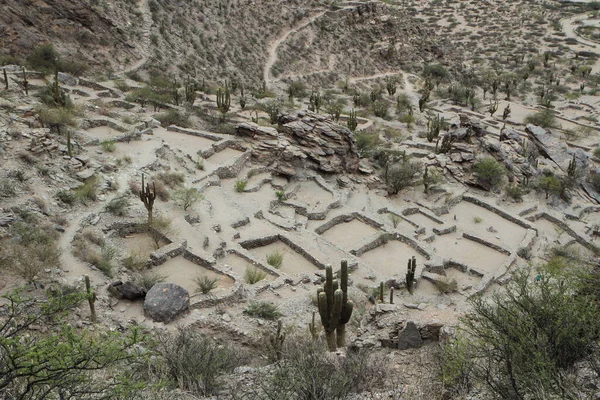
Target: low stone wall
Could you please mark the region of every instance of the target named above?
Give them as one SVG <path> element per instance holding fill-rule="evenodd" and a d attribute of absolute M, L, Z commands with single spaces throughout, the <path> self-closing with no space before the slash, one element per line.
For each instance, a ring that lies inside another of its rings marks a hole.
<path fill-rule="evenodd" d="M 187 240 L 182 243 L 172 243 L 162 247 L 154 251 L 150 255 L 150 265 L 155 266 L 161 265 L 171 258 L 177 257 L 183 253 L 187 245 Z"/>
<path fill-rule="evenodd" d="M 333 218 L 324 224 L 316 228 L 315 232 L 320 235 L 339 224 L 351 222 L 352 220 L 356 219 L 376 229 L 380 229 L 384 225 L 367 216 L 358 212 L 352 212 L 354 213 L 340 215 Z"/>
<path fill-rule="evenodd" d="M 492 249 L 506 255 L 510 255 L 511 253 L 510 251 L 494 243 L 488 241 L 477 236 L 464 232 L 463 237 L 469 240 L 476 242 Z"/>
<path fill-rule="evenodd" d="M 245 260 L 250 263 L 255 267 L 271 275 L 276 277 L 280 277 L 281 275 L 273 269 L 266 266 L 252 257 L 251 255 L 247 254 L 236 249 L 229 249 L 225 252 L 228 254 L 233 254 Z"/>
<path fill-rule="evenodd" d="M 453 225 L 448 227 L 442 228 L 433 227 L 433 231 L 436 235 L 441 236 L 452 233 L 455 233 L 457 230 L 457 226 L 455 225 Z"/>
<path fill-rule="evenodd" d="M 166 130 L 171 131 L 204 138 L 215 141 L 220 141 L 226 138 L 225 137 L 217 134 L 204 131 L 200 131 L 189 129 L 184 128 L 174 125 L 170 125 Z"/>
<path fill-rule="evenodd" d="M 383 233 L 376 238 L 370 242 L 363 245 L 357 249 L 349 252 L 353 255 L 359 257 L 365 253 L 383 245 L 384 244 L 392 240 L 396 240 L 406 244 L 415 250 L 415 251 L 428 260 L 432 259 L 431 258 L 431 254 L 427 251 L 421 246 L 413 239 L 398 232 L 391 232 L 383 231 Z"/>
<path fill-rule="evenodd" d="M 104 126 L 111 128 L 124 133 L 128 131 L 129 129 L 121 124 L 117 121 L 111 118 L 105 117 L 100 117 L 102 118 L 97 118 L 85 120 L 83 124 L 82 129 L 87 129 Z"/>
<path fill-rule="evenodd" d="M 238 176 L 238 175 L 250 158 L 252 153 L 248 150 L 237 157 L 233 164 L 226 166 L 220 166 L 212 173 L 217 175 L 221 179 L 225 179 L 234 178 Z"/>
<path fill-rule="evenodd" d="M 462 200 L 472 203 L 488 210 L 496 214 L 509 221 L 527 229 L 532 229 L 537 231 L 537 228 L 528 222 L 528 221 L 518 217 L 516 217 L 486 202 L 473 196 L 466 194 L 462 196 Z"/>
<path fill-rule="evenodd" d="M 600 248 L 587 240 L 572 229 L 564 222 L 555 216 L 552 215 L 547 212 L 541 212 L 529 218 L 533 221 L 543 218 L 553 223 L 558 226 L 562 229 L 578 243 L 591 251 L 596 254 L 600 253 Z"/>

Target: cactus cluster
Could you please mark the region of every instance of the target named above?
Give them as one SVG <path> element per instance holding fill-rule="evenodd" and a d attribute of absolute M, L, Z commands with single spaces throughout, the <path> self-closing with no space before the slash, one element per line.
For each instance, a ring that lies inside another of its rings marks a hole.
<path fill-rule="evenodd" d="M 318 308 L 324 330 L 329 351 L 336 351 L 337 347 L 345 347 L 345 325 L 349 322 L 353 309 L 353 302 L 349 300 L 347 291 L 348 285 L 348 262 L 345 260 L 341 262 L 340 279 L 334 281 L 332 268 L 330 265 L 326 267 L 326 280 L 323 288 L 319 288 L 317 292 L 318 298 Z"/>
<path fill-rule="evenodd" d="M 319 113 L 322 105 L 322 98 L 320 92 L 314 92 L 310 95 L 309 100 L 309 107 L 308 107 L 310 111 L 316 111 L 316 113 Z"/>
<path fill-rule="evenodd" d="M 347 123 L 349 129 L 354 132 L 358 125 L 358 123 L 356 115 L 356 112 L 353 108 L 350 113 L 348 118 Z"/>
<path fill-rule="evenodd" d="M 90 316 L 92 324 L 97 322 L 97 318 L 95 308 L 96 295 L 95 291 L 91 288 L 90 280 L 88 275 L 85 275 L 86 296 L 89 304 L 90 310 Z"/>
<path fill-rule="evenodd" d="M 573 154 L 572 158 L 569 163 L 568 168 L 568 176 L 572 178 L 573 177 L 575 177 L 576 173 L 577 165 L 576 161 L 575 154 Z"/>
<path fill-rule="evenodd" d="M 281 360 L 283 352 L 283 347 L 286 335 L 282 330 L 282 324 L 281 320 L 278 320 L 276 332 L 269 336 L 269 340 L 271 347 L 275 353 L 275 357 L 277 361 Z"/>
<path fill-rule="evenodd" d="M 231 101 L 230 92 L 228 85 L 225 85 L 225 89 L 223 91 L 220 87 L 217 92 L 217 107 L 219 111 L 222 115 L 225 115 L 229 110 L 231 105 Z"/>
<path fill-rule="evenodd" d="M 428 130 L 427 133 L 427 138 L 428 142 L 433 142 L 433 140 L 439 137 L 440 132 L 444 125 L 444 117 L 441 117 L 438 113 L 437 117 L 429 118 L 427 125 Z"/>

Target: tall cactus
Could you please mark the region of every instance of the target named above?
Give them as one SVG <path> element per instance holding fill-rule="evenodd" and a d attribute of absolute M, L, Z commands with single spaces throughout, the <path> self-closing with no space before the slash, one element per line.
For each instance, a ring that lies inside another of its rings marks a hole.
<path fill-rule="evenodd" d="M 230 108 L 231 102 L 229 87 L 226 84 L 224 90 L 218 89 L 217 94 L 217 106 L 222 115 L 224 115 L 228 112 Z"/>
<path fill-rule="evenodd" d="M 354 132 L 358 125 L 358 122 L 356 116 L 356 112 L 353 108 L 349 114 L 348 121 L 347 119 L 347 124 L 349 129 Z"/>
<path fill-rule="evenodd" d="M 341 262 L 340 282 L 333 279 L 332 267 L 329 264 L 326 268 L 326 281 L 324 287 L 318 289 L 318 308 L 324 330 L 329 351 L 334 351 L 339 347 L 345 346 L 345 326 L 350 319 L 353 309 L 353 302 L 348 300 L 347 294 L 348 272 L 348 265 L 346 260 Z"/>
<path fill-rule="evenodd" d="M 27 74 L 25 69 L 23 66 L 22 70 L 23 78 L 23 86 L 26 93 L 27 96 L 28 94 L 29 82 L 27 78 Z"/>
<path fill-rule="evenodd" d="M 155 182 L 153 182 L 152 190 L 149 184 L 144 182 L 144 176 L 142 173 L 142 187 L 139 193 L 140 200 L 144 203 L 145 208 L 147 209 L 148 215 L 148 225 L 151 229 L 153 222 L 153 206 L 156 196 Z"/>
<path fill-rule="evenodd" d="M 406 287 L 410 294 L 414 293 L 413 292 L 413 287 L 416 268 L 416 259 L 414 256 L 410 259 L 408 259 L 408 263 L 406 277 Z"/>
<path fill-rule="evenodd" d="M 575 177 L 577 165 L 576 160 L 575 154 L 573 154 L 573 156 L 568 166 L 568 176 L 572 178 L 573 177 Z"/>
<path fill-rule="evenodd" d="M 7 75 L 6 68 L 3 68 L 3 73 L 5 84 L 5 90 L 8 90 L 9 86 L 8 85 L 8 79 Z"/>

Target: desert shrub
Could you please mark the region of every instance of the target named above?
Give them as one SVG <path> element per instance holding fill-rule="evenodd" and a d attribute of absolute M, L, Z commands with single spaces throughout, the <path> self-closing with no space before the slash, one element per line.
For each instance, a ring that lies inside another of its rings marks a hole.
<path fill-rule="evenodd" d="M 169 172 L 162 172 L 154 175 L 153 179 L 158 180 L 162 182 L 170 188 L 174 188 L 184 183 L 185 177 L 183 173 L 179 172 L 167 171 Z"/>
<path fill-rule="evenodd" d="M 70 205 L 74 204 L 75 203 L 77 199 L 76 194 L 69 190 L 60 190 L 55 194 L 55 198 L 65 204 Z"/>
<path fill-rule="evenodd" d="M 517 254 L 520 257 L 526 260 L 530 260 L 532 257 L 532 253 L 531 249 L 523 247 L 518 249 Z"/>
<path fill-rule="evenodd" d="M 12 180 L 8 179 L 0 179 L 0 197 L 6 197 L 4 198 L 14 197 L 16 194 L 16 186 L 14 182 Z"/>
<path fill-rule="evenodd" d="M 554 175 L 552 171 L 548 170 L 544 170 L 537 180 L 535 185 L 537 189 L 545 192 L 546 199 L 549 199 L 550 194 L 555 195 L 563 196 L 567 188 L 564 185 L 563 180 Z"/>
<path fill-rule="evenodd" d="M 33 282 L 38 274 L 45 268 L 51 266 L 56 267 L 60 265 L 60 249 L 57 243 L 57 232 L 50 227 L 44 224 L 40 224 L 35 218 L 31 218 L 29 222 L 22 222 L 15 224 L 11 230 L 11 238 L 0 242 L 0 267 L 6 268 L 9 272 L 17 274 L 29 282 Z"/>
<path fill-rule="evenodd" d="M 76 127 L 77 123 L 75 116 L 72 111 L 66 108 L 57 108 L 39 107 L 37 111 L 40 123 L 45 127 L 49 127 L 50 129 L 55 130 L 60 133 L 63 127 Z"/>
<path fill-rule="evenodd" d="M 412 186 L 415 182 L 415 176 L 422 174 L 422 165 L 419 161 L 406 157 L 399 162 L 392 164 L 389 168 L 385 177 L 385 180 L 388 187 L 388 193 L 392 195 L 396 194 L 406 187 Z"/>
<path fill-rule="evenodd" d="M 96 201 L 97 197 L 97 192 L 99 184 L 97 176 L 93 176 L 85 181 L 84 185 L 74 190 L 77 199 L 85 205 L 89 201 Z"/>
<path fill-rule="evenodd" d="M 264 301 L 256 301 L 249 304 L 244 311 L 244 314 L 248 315 L 252 317 L 260 318 L 264 319 L 273 320 L 278 318 L 282 315 L 279 310 L 277 305 L 273 303 Z"/>
<path fill-rule="evenodd" d="M 456 280 L 454 279 L 442 279 L 440 280 L 436 280 L 433 282 L 438 291 L 442 294 L 448 294 L 453 293 L 458 291 L 458 284 Z"/>
<path fill-rule="evenodd" d="M 480 184 L 485 187 L 494 188 L 498 187 L 502 182 L 506 173 L 505 169 L 498 161 L 491 157 L 485 157 L 485 158 L 478 160 L 473 167 L 473 170 L 477 173 L 477 177 Z"/>
<path fill-rule="evenodd" d="M 350 398 L 354 394 L 372 391 L 374 387 L 382 387 L 386 376 L 384 365 L 386 364 L 370 355 L 367 351 L 349 351 L 345 357 L 331 357 L 326 350 L 326 345 L 321 341 L 302 336 L 296 335 L 284 342 L 280 353 L 282 357 L 281 361 L 273 365 L 274 369 L 259 376 L 267 399 L 308 399 L 315 400 L 344 399 Z"/>
<path fill-rule="evenodd" d="M 249 284 L 254 284 L 266 278 L 267 274 L 268 273 L 256 267 L 247 267 L 245 271 L 244 277 L 244 281 Z"/>
<path fill-rule="evenodd" d="M 239 179 L 235 181 L 234 187 L 235 191 L 240 193 L 244 191 L 247 185 L 248 181 L 245 179 Z"/>
<path fill-rule="evenodd" d="M 117 249 L 104 243 L 105 240 L 97 241 L 90 237 L 82 234 L 77 234 L 72 243 L 72 251 L 75 256 L 85 262 L 94 266 L 111 278 L 114 276 L 114 268 L 113 261 L 117 251 Z"/>
<path fill-rule="evenodd" d="M 594 149 L 593 153 L 594 157 L 598 158 L 599 160 L 600 158 L 600 147 L 596 147 L 598 148 Z"/>
<path fill-rule="evenodd" d="M 483 220 L 481 217 L 475 216 L 473 218 L 473 222 L 476 224 L 478 224 L 484 221 Z"/>
<path fill-rule="evenodd" d="M 0 55 L 0 66 L 13 65 L 20 65 L 22 61 L 18 58 L 12 55 L 8 54 L 4 54 Z"/>
<path fill-rule="evenodd" d="M 598 192 L 600 192 L 600 173 L 595 173 L 590 175 L 589 180 L 593 188 Z"/>
<path fill-rule="evenodd" d="M 531 124 L 539 126 L 547 129 L 549 128 L 553 128 L 557 127 L 556 117 L 552 111 L 546 108 L 545 110 L 531 114 L 525 117 L 524 122 L 527 124 Z"/>
<path fill-rule="evenodd" d="M 120 196 L 112 199 L 105 207 L 105 210 L 117 216 L 124 216 L 126 213 L 126 208 L 130 206 L 130 200 L 125 196 Z"/>
<path fill-rule="evenodd" d="M 154 116 L 159 121 L 163 127 L 167 127 L 171 125 L 176 125 L 182 127 L 189 127 L 189 115 L 185 113 L 180 112 L 180 111 L 172 109 Z"/>
<path fill-rule="evenodd" d="M 522 202 L 523 200 L 523 196 L 525 193 L 525 189 L 521 186 L 517 184 L 512 184 L 514 185 L 508 185 L 505 189 L 507 196 L 518 202 Z"/>
<path fill-rule="evenodd" d="M 46 72 L 54 70 L 56 66 L 56 61 L 59 57 L 58 53 L 52 44 L 41 44 L 34 48 L 31 54 L 27 60 L 30 67 L 35 70 Z"/>
<path fill-rule="evenodd" d="M 528 270 L 515 273 L 504 294 L 495 294 L 489 299 L 477 296 L 471 298 L 472 312 L 463 319 L 464 330 L 468 335 L 473 363 L 471 376 L 480 381 L 500 399 L 514 399 L 580 398 L 583 387 L 566 377 L 574 366 L 590 368 L 590 373 L 597 379 L 600 369 L 597 361 L 599 354 L 598 339 L 600 335 L 600 323 L 598 317 L 598 304 L 594 298 L 581 293 L 582 280 L 572 275 L 550 273 L 546 271 L 533 280 Z"/>
<path fill-rule="evenodd" d="M 390 221 L 395 229 L 402 221 L 402 218 L 398 215 L 394 213 L 390 213 L 389 216 Z"/>
<path fill-rule="evenodd" d="M 151 226 L 149 226 L 149 235 L 153 242 L 156 249 L 160 248 L 161 243 L 163 242 L 164 238 L 173 232 L 172 219 L 171 219 L 164 215 L 154 215 Z"/>
<path fill-rule="evenodd" d="M 469 340 L 463 335 L 460 335 L 445 342 L 442 346 L 440 365 L 440 377 L 446 398 L 459 398 L 469 392 L 473 385 L 472 371 L 473 365 L 471 358 Z"/>
<path fill-rule="evenodd" d="M 267 263 L 277 269 L 280 269 L 282 265 L 283 261 L 284 255 L 283 253 L 277 250 L 268 254 L 266 258 Z"/>
<path fill-rule="evenodd" d="M 142 289 L 147 292 L 156 284 L 164 282 L 167 278 L 167 276 L 156 273 L 157 272 L 148 271 L 147 272 L 143 272 L 135 275 L 133 281 L 134 284 Z"/>
<path fill-rule="evenodd" d="M 189 329 L 180 329 L 173 334 L 165 333 L 158 333 L 156 339 L 157 344 L 155 350 L 158 355 L 141 368 L 151 381 L 167 383 L 171 387 L 196 395 L 209 396 L 216 394 L 224 384 L 224 375 L 232 372 L 243 360 L 238 351 L 226 344 L 220 344 L 209 337 Z"/>
<path fill-rule="evenodd" d="M 357 150 L 360 157 L 369 157 L 373 150 L 378 146 L 381 141 L 377 133 L 358 132 L 354 134 L 356 140 L 357 146 Z"/>
<path fill-rule="evenodd" d="M 57 100 L 55 95 L 55 91 L 54 84 L 49 83 L 38 91 L 37 94 L 43 104 L 50 107 L 63 107 L 69 110 L 73 108 L 73 104 L 71 98 L 66 94 L 64 94 L 64 98 L 61 100 Z M 64 93 L 63 88 L 59 88 L 60 93 Z"/>
<path fill-rule="evenodd" d="M 114 152 L 116 149 L 116 144 L 115 140 L 111 139 L 107 140 L 105 140 L 100 143 L 101 149 L 107 152 Z"/>
<path fill-rule="evenodd" d="M 199 201 L 203 199 L 203 197 L 199 190 L 195 188 L 183 188 L 175 191 L 175 202 L 179 205 L 185 210 L 192 206 Z"/>
<path fill-rule="evenodd" d="M 196 291 L 203 294 L 207 294 L 218 286 L 219 278 L 210 278 L 204 274 L 203 276 L 199 276 L 194 279 L 197 287 Z"/>
<path fill-rule="evenodd" d="M 379 100 L 381 101 L 376 101 L 372 104 L 372 108 L 373 114 L 377 117 L 381 118 L 385 118 L 387 116 L 389 108 L 389 104 L 385 101 L 383 100 Z"/>
<path fill-rule="evenodd" d="M 122 263 L 125 268 L 133 271 L 140 270 L 146 267 L 148 257 L 144 257 L 139 253 L 132 253 L 122 259 Z"/>

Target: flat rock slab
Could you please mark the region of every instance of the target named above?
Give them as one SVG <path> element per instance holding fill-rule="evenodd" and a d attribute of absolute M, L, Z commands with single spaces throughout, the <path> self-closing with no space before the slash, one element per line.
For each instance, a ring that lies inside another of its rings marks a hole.
<path fill-rule="evenodd" d="M 398 332 L 398 350 L 404 350 L 410 348 L 420 348 L 423 344 L 423 340 L 419 330 L 414 322 L 408 321 L 405 325 L 403 329 Z"/>
<path fill-rule="evenodd" d="M 178 285 L 171 283 L 160 283 L 153 286 L 146 296 L 144 303 L 144 313 L 155 321 L 167 323 L 173 321 L 179 315 L 189 308 L 190 300 L 188 291 Z"/>

